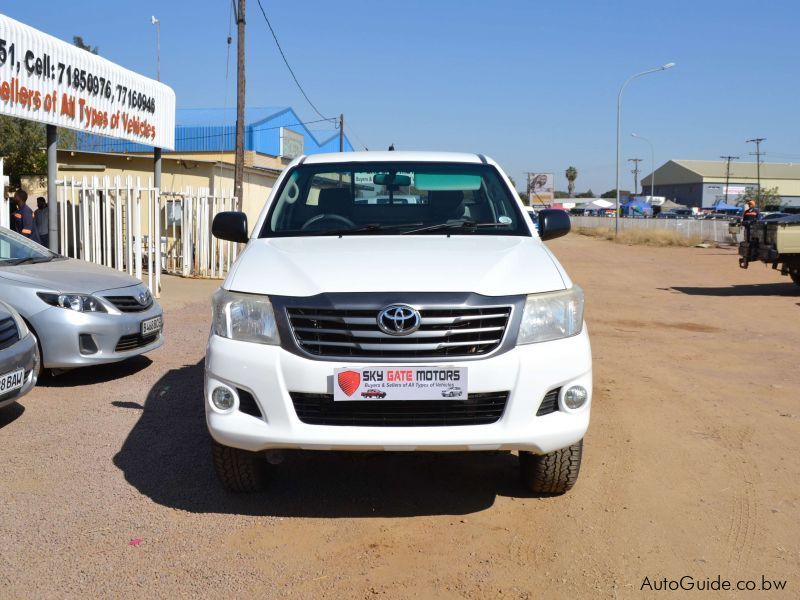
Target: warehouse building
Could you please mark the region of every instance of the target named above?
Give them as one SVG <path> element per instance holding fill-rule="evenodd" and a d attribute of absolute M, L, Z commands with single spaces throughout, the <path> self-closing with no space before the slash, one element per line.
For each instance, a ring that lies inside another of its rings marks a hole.
<path fill-rule="evenodd" d="M 719 202 L 740 203 L 748 188 L 756 189 L 758 185 L 757 163 L 753 162 L 731 162 L 729 181 L 726 189 L 726 161 L 694 160 L 675 160 L 667 162 L 655 171 L 655 190 L 652 190 L 652 173 L 642 179 L 643 194 L 665 197 L 676 202 L 690 207 L 711 208 Z M 790 206 L 800 206 L 800 164 L 774 163 L 761 163 L 760 168 L 761 189 L 777 188 L 784 204 Z"/>

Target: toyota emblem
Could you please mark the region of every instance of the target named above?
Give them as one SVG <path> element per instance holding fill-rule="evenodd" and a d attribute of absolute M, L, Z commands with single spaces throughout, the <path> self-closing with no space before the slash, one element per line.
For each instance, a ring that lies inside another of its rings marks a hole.
<path fill-rule="evenodd" d="M 390 335 L 399 336 L 408 335 L 418 330 L 421 324 L 421 318 L 419 312 L 411 306 L 400 304 L 395 304 L 382 309 L 377 316 L 377 324 L 382 331 Z"/>
<path fill-rule="evenodd" d="M 138 294 L 138 298 L 137 299 L 140 305 L 145 306 L 149 304 L 151 300 L 151 295 L 149 290 L 144 290 Z"/>

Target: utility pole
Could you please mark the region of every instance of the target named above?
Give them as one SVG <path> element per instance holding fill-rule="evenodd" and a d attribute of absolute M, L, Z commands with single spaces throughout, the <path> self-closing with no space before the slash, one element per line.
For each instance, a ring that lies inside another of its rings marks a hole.
<path fill-rule="evenodd" d="M 756 147 L 756 153 L 750 153 L 751 156 L 755 154 L 757 162 L 757 205 L 761 208 L 761 197 L 760 174 L 761 153 L 760 150 L 760 143 L 766 140 L 766 138 L 753 138 L 755 139 L 746 140 L 746 143 L 755 143 Z"/>
<path fill-rule="evenodd" d="M 719 157 L 726 161 L 726 181 L 725 188 L 724 201 L 727 206 L 728 203 L 730 173 L 731 161 L 740 159 L 738 156 L 732 156 L 728 155 Z"/>
<path fill-rule="evenodd" d="M 339 151 L 340 153 L 344 151 L 344 116 L 340 112 L 339 121 Z"/>
<path fill-rule="evenodd" d="M 632 171 L 631 171 L 634 175 L 635 180 L 634 191 L 634 195 L 638 194 L 638 176 L 640 171 L 639 168 L 639 163 L 644 159 L 638 158 L 628 159 L 628 162 L 634 162 L 634 167 Z"/>
<path fill-rule="evenodd" d="M 238 0 L 238 8 L 236 12 L 237 34 L 237 116 L 236 125 L 235 148 L 234 193 L 238 200 L 239 208 L 243 207 L 244 146 L 245 93 L 245 8 L 246 0 Z"/>

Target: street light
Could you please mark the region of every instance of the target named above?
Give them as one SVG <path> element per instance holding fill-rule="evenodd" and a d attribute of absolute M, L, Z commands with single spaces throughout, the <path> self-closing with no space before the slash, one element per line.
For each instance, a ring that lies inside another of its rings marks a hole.
<path fill-rule="evenodd" d="M 642 140 L 646 142 L 650 145 L 651 153 L 651 180 L 650 201 L 651 207 L 654 194 L 655 167 L 654 156 L 654 147 L 652 143 L 649 139 L 639 135 L 635 133 L 631 133 L 632 137 Z"/>
<path fill-rule="evenodd" d="M 158 18 L 154 16 L 151 16 L 151 24 L 156 26 L 157 40 L 157 80 L 160 81 L 160 22 Z"/>
<path fill-rule="evenodd" d="M 675 62 L 670 62 L 659 67 L 647 70 L 633 75 L 628 78 L 621 87 L 618 95 L 617 108 L 616 135 L 616 199 L 615 222 L 615 237 L 618 233 L 619 225 L 620 190 L 619 191 L 620 169 L 620 134 L 621 112 L 621 100 L 624 89 L 632 80 L 648 74 L 654 73 L 671 68 L 675 66 Z"/>

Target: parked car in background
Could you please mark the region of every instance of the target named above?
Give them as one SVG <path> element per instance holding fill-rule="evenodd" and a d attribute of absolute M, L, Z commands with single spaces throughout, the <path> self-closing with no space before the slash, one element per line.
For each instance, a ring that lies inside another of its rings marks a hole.
<path fill-rule="evenodd" d="M 36 342 L 19 313 L 6 303 L 0 302 L 0 409 L 5 408 L 29 392 L 35 385 L 37 380 L 40 360 Z"/>
<path fill-rule="evenodd" d="M 21 315 L 38 344 L 41 368 L 65 369 L 120 361 L 155 349 L 163 344 L 162 309 L 142 283 L 128 275 L 100 265 L 61 256 L 10 230 L 0 227 L 0 299 L 14 307 Z"/>

